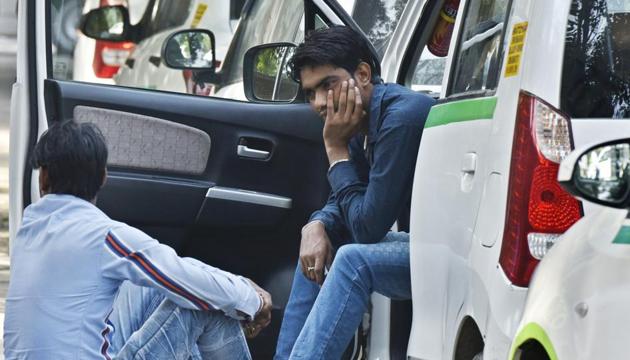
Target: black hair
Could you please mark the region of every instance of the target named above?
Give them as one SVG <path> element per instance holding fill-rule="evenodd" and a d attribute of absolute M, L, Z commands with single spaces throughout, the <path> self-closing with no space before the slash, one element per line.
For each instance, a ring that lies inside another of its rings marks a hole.
<path fill-rule="evenodd" d="M 89 123 L 78 124 L 73 121 L 66 121 L 53 124 L 41 137 L 35 146 L 30 163 L 34 169 L 43 168 L 48 171 L 49 193 L 62 194 L 70 194 L 89 201 L 95 198 L 102 185 L 105 173 L 108 154 L 105 138 L 96 126 Z"/>
<path fill-rule="evenodd" d="M 372 72 L 372 82 L 376 83 L 380 81 L 380 71 L 379 60 L 374 56 L 369 44 L 363 36 L 347 26 L 331 26 L 333 27 L 313 30 L 306 37 L 303 43 L 298 46 L 288 64 L 289 71 L 293 80 L 299 83 L 301 70 L 305 67 L 309 67 L 330 65 L 345 69 L 352 75 L 356 70 L 358 66 L 361 62 L 365 62 L 370 65 Z"/>

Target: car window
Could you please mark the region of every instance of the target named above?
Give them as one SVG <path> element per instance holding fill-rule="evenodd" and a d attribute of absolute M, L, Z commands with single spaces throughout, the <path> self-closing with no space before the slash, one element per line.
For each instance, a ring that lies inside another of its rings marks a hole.
<path fill-rule="evenodd" d="M 53 0 L 50 25 L 52 62 L 51 76 L 56 79 L 83 81 L 141 88 L 245 100 L 242 82 L 244 53 L 250 48 L 259 44 L 282 41 L 301 42 L 304 36 L 304 3 L 300 0 L 227 0 L 223 1 L 197 0 Z M 161 58 L 161 50 L 169 35 L 177 31 L 192 28 L 211 30 L 215 36 L 216 56 L 216 76 L 209 77 L 201 72 L 168 68 Z M 116 42 L 89 39 L 78 31 L 81 16 L 91 10 L 108 5 L 122 5 L 129 9 L 133 35 L 128 41 Z M 318 17 L 317 26 L 325 26 L 326 22 Z M 283 21 L 269 21 L 269 19 L 282 17 Z M 241 19 L 234 18 L 243 15 Z"/>
<path fill-rule="evenodd" d="M 484 90 L 496 90 L 501 67 L 502 51 L 502 41 L 504 29 L 504 23 L 507 17 L 509 0 L 470 0 L 467 5 L 465 11 L 462 15 L 463 21 L 459 43 L 455 55 L 455 69 L 450 94 L 459 94 Z"/>
<path fill-rule="evenodd" d="M 630 118 L 630 2 L 623 0 L 573 0 L 566 31 L 561 97 L 561 108 L 573 118 Z"/>
<path fill-rule="evenodd" d="M 439 12 L 436 14 L 437 18 L 428 38 L 427 45 L 423 47 L 421 52 L 414 54 L 416 60 L 414 60 L 409 68 L 409 72 L 406 77 L 406 86 L 410 87 L 412 90 L 426 93 L 431 96 L 437 98 L 441 93 L 446 62 L 451 41 L 455 22 L 460 7 L 459 0 L 448 0 L 443 5 Z M 422 31 L 425 29 L 419 29 L 415 31 Z"/>
<path fill-rule="evenodd" d="M 150 12 L 149 19 L 147 23 L 145 37 L 148 37 L 159 32 L 177 27 L 183 25 L 189 17 L 192 10 L 193 2 L 192 0 L 179 0 L 175 1 L 169 0 L 154 0 L 151 6 L 146 9 Z"/>
<path fill-rule="evenodd" d="M 413 73 L 410 84 L 408 85 L 412 90 L 427 93 L 431 96 L 438 97 L 442 89 L 442 84 L 446 61 L 446 58 L 436 56 L 433 54 L 425 47 L 418 61 L 413 69 Z"/>
<path fill-rule="evenodd" d="M 355 21 L 367 36 L 374 46 L 380 56 L 382 56 L 387 48 L 392 35 L 401 17 L 403 11 L 409 0 L 356 0 L 352 5 L 352 11 L 350 13 Z M 347 10 L 350 4 L 343 6 Z"/>
<path fill-rule="evenodd" d="M 224 77 L 221 86 L 225 86 L 237 83 L 242 83 L 243 73 L 243 61 L 245 53 L 248 49 L 261 44 L 276 42 L 294 42 L 297 33 L 304 33 L 303 23 L 304 7 L 303 1 L 295 0 L 282 0 L 268 1 L 256 1 L 248 10 L 240 23 L 229 50 L 224 64 L 221 70 Z M 270 21 L 270 19 L 277 18 L 280 13 L 285 21 Z"/>

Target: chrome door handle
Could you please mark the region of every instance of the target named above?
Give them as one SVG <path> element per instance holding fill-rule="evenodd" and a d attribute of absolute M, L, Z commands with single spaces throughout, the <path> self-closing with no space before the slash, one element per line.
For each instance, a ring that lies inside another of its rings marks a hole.
<path fill-rule="evenodd" d="M 476 170 L 477 162 L 477 154 L 475 153 L 466 153 L 463 160 L 461 169 L 462 173 L 467 174 L 474 174 Z"/>
<path fill-rule="evenodd" d="M 238 156 L 255 159 L 266 159 L 269 157 L 270 153 L 269 151 L 259 150 L 250 148 L 245 145 L 238 145 L 237 148 L 237 152 Z"/>

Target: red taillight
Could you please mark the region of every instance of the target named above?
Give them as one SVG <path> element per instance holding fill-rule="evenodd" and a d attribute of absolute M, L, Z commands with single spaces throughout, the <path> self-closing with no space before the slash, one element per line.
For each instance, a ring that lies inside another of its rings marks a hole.
<path fill-rule="evenodd" d="M 499 262 L 509 280 L 516 286 L 528 286 L 532 274 L 538 262 L 531 254 L 528 243 L 528 234 L 543 236 L 547 234 L 560 234 L 565 231 L 581 217 L 580 203 L 562 189 L 556 180 L 560 161 L 572 149 L 572 138 L 570 128 L 570 119 L 548 104 L 528 93 L 520 92 L 510 171 L 506 220 L 502 247 Z"/>
<path fill-rule="evenodd" d="M 112 78 L 124 63 L 134 47 L 133 42 L 112 42 L 100 40 L 96 41 L 93 65 L 93 69 L 96 76 L 100 78 Z"/>

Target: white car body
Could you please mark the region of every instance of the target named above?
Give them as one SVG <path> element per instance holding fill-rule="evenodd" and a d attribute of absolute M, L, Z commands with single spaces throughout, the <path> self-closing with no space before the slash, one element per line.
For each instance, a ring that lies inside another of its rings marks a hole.
<path fill-rule="evenodd" d="M 72 79 L 78 81 L 82 81 L 94 83 L 111 84 L 115 84 L 113 78 L 104 78 L 96 76 L 93 67 L 93 63 L 95 52 L 96 40 L 87 37 L 79 31 L 77 34 L 77 41 L 74 49 L 73 58 L 73 68 Z M 137 23 L 145 11 L 148 0 L 131 0 L 128 7 L 131 25 Z M 83 9 L 83 15 L 91 10 L 98 8 L 101 0 L 86 0 Z M 123 4 L 127 1 L 115 0 L 111 0 L 109 5 L 114 5 L 118 3 Z"/>
<path fill-rule="evenodd" d="M 625 229 L 630 229 L 630 223 L 626 217 L 628 211 L 608 208 L 603 208 L 575 224 L 546 255 L 539 265 L 531 284 L 521 323 L 515 336 L 518 345 L 528 340 L 536 341 L 542 345 L 551 359 L 621 359 L 627 356 L 627 332 L 630 314 L 626 309 L 630 299 L 630 273 L 627 268 L 630 257 L 630 246 L 625 243 L 617 244 L 613 241 L 619 235 Z"/>
<path fill-rule="evenodd" d="M 510 360 L 515 358 L 516 350 L 533 343 L 551 359 L 616 359 L 625 358 L 627 354 L 626 334 L 630 316 L 626 306 L 630 300 L 630 273 L 627 268 L 630 257 L 630 223 L 627 210 L 599 207 L 568 230 L 562 237 L 547 253 L 539 265 L 531 283 L 522 319 L 512 345 Z M 570 180 L 579 157 L 592 145 L 573 152 L 562 164 L 559 176 L 562 180 Z"/>
<path fill-rule="evenodd" d="M 526 0 L 513 2 L 508 22 L 505 49 L 515 24 L 528 23 L 519 72 L 515 76 L 505 77 L 508 50 L 506 50 L 496 93 L 485 100 L 496 101 L 496 109 L 471 121 L 459 121 L 424 129 L 417 162 L 412 196 L 410 257 L 413 300 L 413 322 L 408 351 L 409 359 L 451 359 L 470 337 L 466 325 L 472 322 L 482 335 L 484 359 L 506 359 L 525 307 L 528 288 L 512 285 L 499 264 L 506 214 L 512 148 L 519 91 L 524 90 L 544 100 L 556 108 L 560 108 L 560 94 L 566 27 L 571 1 Z M 575 146 L 609 139 L 616 134 L 628 132 L 628 122 L 609 119 L 576 119 L 571 122 Z M 402 19 L 383 61 L 383 77 L 387 82 L 399 79 L 400 57 L 419 19 L 419 11 L 408 8 L 410 17 Z M 443 86 L 445 90 L 452 73 L 452 55 L 459 44 L 452 40 Z M 463 17 L 458 16 L 452 39 L 458 39 Z M 459 100 L 446 98 L 444 89 L 440 98 L 447 107 Z M 480 99 L 463 99 L 460 103 L 468 102 L 478 107 L 484 105 Z M 418 10 L 428 2 L 424 1 L 413 5 Z M 470 0 L 463 0 L 459 9 L 466 8 Z M 592 207 L 585 206 L 586 215 L 592 211 Z"/>
<path fill-rule="evenodd" d="M 201 28 L 211 30 L 215 37 L 216 61 L 222 61 L 225 57 L 238 21 L 230 20 L 230 2 L 221 0 L 193 0 L 191 10 L 185 22 L 181 26 L 163 31 L 153 35 L 138 43 L 129 58 L 133 61 L 133 68 L 127 64 L 123 65 L 114 77 L 114 83 L 118 85 L 184 93 L 188 92 L 182 71 L 168 68 L 163 62 L 154 62 L 149 60 L 153 58 L 161 59 L 161 51 L 165 40 L 174 32 L 192 28 Z"/>

